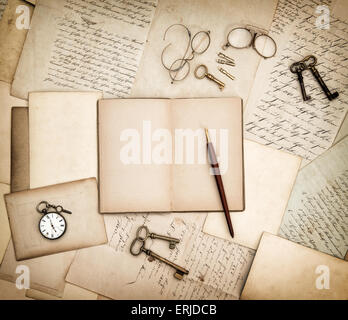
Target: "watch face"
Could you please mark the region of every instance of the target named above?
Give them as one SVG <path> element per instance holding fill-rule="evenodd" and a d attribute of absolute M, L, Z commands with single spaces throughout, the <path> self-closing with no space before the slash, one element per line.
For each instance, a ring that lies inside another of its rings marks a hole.
<path fill-rule="evenodd" d="M 59 238 L 65 233 L 66 229 L 66 222 L 64 218 L 64 217 L 57 213 L 49 213 L 47 214 L 46 214 L 40 219 L 39 226 L 40 233 L 46 238 L 50 240 L 54 240 Z"/>

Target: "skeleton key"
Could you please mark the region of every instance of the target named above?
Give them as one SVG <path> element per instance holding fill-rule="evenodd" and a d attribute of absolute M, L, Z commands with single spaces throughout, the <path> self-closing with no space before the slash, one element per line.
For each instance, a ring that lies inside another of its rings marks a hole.
<path fill-rule="evenodd" d="M 309 96 L 307 96 L 303 80 L 302 72 L 306 69 L 306 65 L 302 62 L 294 62 L 290 67 L 290 71 L 297 74 L 298 80 L 300 84 L 302 96 L 304 101 L 307 101 L 311 99 L 311 97 Z"/>
<path fill-rule="evenodd" d="M 333 100 L 339 96 L 339 93 L 337 92 L 331 93 L 324 81 L 320 75 L 318 71 L 315 67 L 315 66 L 317 63 L 317 59 L 315 56 L 311 55 L 306 57 L 301 61 L 303 62 L 308 61 L 312 61 L 307 64 L 307 66 L 311 71 L 313 75 L 316 79 L 322 89 L 330 101 Z"/>
<path fill-rule="evenodd" d="M 206 77 L 207 78 L 212 81 L 213 81 L 218 85 L 220 90 L 223 90 L 225 86 L 225 84 L 221 81 L 214 77 L 212 74 L 208 73 L 208 70 L 206 66 L 204 65 L 200 65 L 196 67 L 194 74 L 197 79 L 202 79 Z M 198 70 L 203 68 L 204 72 L 203 74 L 199 76 L 198 74 Z"/>
<path fill-rule="evenodd" d="M 148 256 L 152 257 L 172 267 L 176 270 L 173 276 L 179 280 L 182 280 L 184 275 L 189 273 L 189 271 L 182 267 L 181 267 L 174 263 L 162 257 L 150 250 L 145 248 L 145 240 L 142 238 L 138 238 L 138 237 L 133 240 L 133 241 L 130 248 L 130 251 L 133 256 L 137 256 L 142 252 L 143 252 Z M 139 241 L 141 244 L 140 248 L 136 251 L 135 246 Z"/>
<path fill-rule="evenodd" d="M 176 243 L 179 243 L 180 241 L 179 239 L 153 233 L 150 233 L 148 227 L 143 225 L 144 226 L 140 226 L 137 230 L 136 237 L 139 239 L 147 240 L 150 236 L 151 239 L 159 239 L 164 240 L 169 242 L 169 247 L 170 249 L 174 249 L 176 245 Z M 141 234 L 143 230 L 145 231 L 145 235 L 143 237 Z"/>

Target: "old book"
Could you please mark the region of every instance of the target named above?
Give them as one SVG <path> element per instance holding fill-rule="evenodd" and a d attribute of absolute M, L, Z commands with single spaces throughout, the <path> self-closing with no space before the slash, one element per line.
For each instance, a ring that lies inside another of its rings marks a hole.
<path fill-rule="evenodd" d="M 13 193 L 5 195 L 5 201 L 10 224 L 14 247 L 17 260 L 21 260 L 88 247 L 105 243 L 107 242 L 105 227 L 103 218 L 98 211 L 98 200 L 97 183 L 95 178 L 91 178 L 82 180 L 23 191 Z M 46 239 L 39 233 L 38 226 L 41 215 L 36 210 L 36 206 L 43 200 L 56 205 L 60 205 L 73 213 L 66 218 L 67 226 L 64 236 L 54 241 Z"/>
<path fill-rule="evenodd" d="M 288 299 L 294 299 L 298 300 L 307 299 L 313 300 L 332 299 L 337 299 L 348 300 L 348 262 L 317 251 L 300 245 L 280 237 L 265 232 L 262 237 L 240 299 L 275 299 L 279 300 Z"/>
<path fill-rule="evenodd" d="M 11 138 L 11 108 L 14 106 L 27 106 L 27 101 L 15 98 L 10 95 L 10 91 L 11 85 L 7 83 L 0 81 L 0 145 L 0 183 L 10 184 L 10 171 Z"/>
<path fill-rule="evenodd" d="M 99 161 L 100 209 L 102 213 L 138 212 L 191 211 L 222 211 L 222 206 L 214 176 L 210 169 L 206 152 L 206 139 L 203 128 L 208 128 L 216 150 L 230 211 L 244 211 L 242 115 L 242 102 L 240 98 L 224 98 L 219 99 L 108 99 L 99 101 L 98 115 L 99 137 Z"/>

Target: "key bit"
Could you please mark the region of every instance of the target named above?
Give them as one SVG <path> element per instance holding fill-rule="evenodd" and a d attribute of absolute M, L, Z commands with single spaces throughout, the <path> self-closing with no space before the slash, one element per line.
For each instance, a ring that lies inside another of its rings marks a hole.
<path fill-rule="evenodd" d="M 179 239 L 162 235 L 159 235 L 154 233 L 150 233 L 149 236 L 149 237 L 153 239 L 157 239 L 164 240 L 169 242 L 169 248 L 171 249 L 175 249 L 177 243 L 181 242 L 180 241 Z"/>
<path fill-rule="evenodd" d="M 339 93 L 337 92 L 333 92 L 333 93 L 329 90 L 321 76 L 315 66 L 309 66 L 309 68 L 319 84 L 322 89 L 326 95 L 329 100 L 331 101 L 335 99 L 339 96 Z"/>
<path fill-rule="evenodd" d="M 150 232 L 147 226 L 143 225 L 144 226 L 140 226 L 137 230 L 136 236 L 137 238 L 146 240 L 147 239 L 150 237 L 152 239 L 158 239 L 166 241 L 170 242 L 169 243 L 169 248 L 172 249 L 173 249 L 177 246 L 175 245 L 181 241 L 179 239 L 163 235 L 161 235 L 154 233 L 150 233 Z"/>

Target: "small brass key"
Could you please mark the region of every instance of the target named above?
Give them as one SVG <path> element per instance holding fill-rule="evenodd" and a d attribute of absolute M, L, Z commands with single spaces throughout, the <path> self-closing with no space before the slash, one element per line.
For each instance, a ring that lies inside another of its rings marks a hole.
<path fill-rule="evenodd" d="M 221 81 L 214 77 L 212 74 L 208 73 L 208 68 L 204 65 L 200 65 L 196 67 L 194 74 L 197 79 L 202 79 L 206 77 L 207 78 L 212 81 L 213 81 L 218 85 L 220 90 L 223 90 L 225 86 L 225 84 Z M 198 72 L 199 69 L 201 69 L 204 71 L 201 76 L 200 74 L 199 76 Z"/>
<path fill-rule="evenodd" d="M 170 249 L 174 249 L 176 245 L 176 243 L 179 243 L 180 241 L 179 239 L 170 237 L 164 235 L 160 235 L 155 233 L 151 233 L 148 228 L 147 226 L 143 225 L 144 226 L 140 226 L 137 231 L 136 236 L 139 239 L 147 240 L 149 238 L 153 239 L 157 239 L 164 240 L 169 242 L 169 247 Z M 141 234 L 144 229 L 145 234 L 143 235 Z"/>
<path fill-rule="evenodd" d="M 143 252 L 147 255 L 156 259 L 174 268 L 175 270 L 174 277 L 178 279 L 178 280 L 182 280 L 184 275 L 189 273 L 189 271 L 182 267 L 181 267 L 174 263 L 162 257 L 150 250 L 145 248 L 145 239 L 141 237 L 136 237 L 133 241 L 130 248 L 130 252 L 133 256 L 137 256 L 141 253 Z M 141 247 L 136 248 L 136 246 L 139 242 L 140 246 Z"/>

